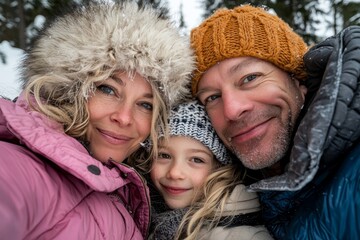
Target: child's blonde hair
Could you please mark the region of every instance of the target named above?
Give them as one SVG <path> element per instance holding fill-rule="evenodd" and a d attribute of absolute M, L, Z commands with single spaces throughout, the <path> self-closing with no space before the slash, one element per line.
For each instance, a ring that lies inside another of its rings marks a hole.
<path fill-rule="evenodd" d="M 203 189 L 202 197 L 194 201 L 180 223 L 175 239 L 182 239 L 191 240 L 200 239 L 200 230 L 205 227 L 209 230 L 217 226 L 221 218 L 225 206 L 228 201 L 233 190 L 237 185 L 241 183 L 245 173 L 238 167 L 240 166 L 234 164 L 224 165 L 219 165 L 215 167 L 214 172 L 209 175 L 204 184 Z M 226 219 L 230 222 L 232 219 Z"/>

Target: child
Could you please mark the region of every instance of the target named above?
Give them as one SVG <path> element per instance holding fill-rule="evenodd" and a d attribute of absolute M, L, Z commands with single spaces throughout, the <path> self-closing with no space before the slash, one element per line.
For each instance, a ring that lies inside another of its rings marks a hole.
<path fill-rule="evenodd" d="M 266 228 L 261 224 L 260 205 L 256 193 L 246 191 L 241 179 L 242 174 L 238 167 L 231 161 L 231 157 L 212 127 L 202 105 L 192 101 L 180 105 L 171 111 L 169 122 L 170 133 L 168 139 L 164 138 L 164 134 L 159 134 L 160 138 L 156 157 L 152 157 L 150 172 L 152 192 L 152 225 L 149 239 L 265 239 L 272 239 Z"/>

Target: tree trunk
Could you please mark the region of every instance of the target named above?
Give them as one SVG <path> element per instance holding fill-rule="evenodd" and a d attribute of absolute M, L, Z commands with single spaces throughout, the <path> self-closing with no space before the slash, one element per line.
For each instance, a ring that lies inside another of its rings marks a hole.
<path fill-rule="evenodd" d="M 26 40 L 25 23 L 24 8 L 24 4 L 23 0 L 18 0 L 18 9 L 19 25 L 19 29 L 18 27 L 19 33 L 19 48 L 25 50 L 26 46 Z"/>

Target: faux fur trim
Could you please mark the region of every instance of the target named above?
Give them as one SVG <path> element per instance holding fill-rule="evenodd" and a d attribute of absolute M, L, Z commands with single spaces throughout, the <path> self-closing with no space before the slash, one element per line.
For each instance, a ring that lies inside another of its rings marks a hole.
<path fill-rule="evenodd" d="M 188 88 L 191 72 L 195 69 L 193 54 L 190 48 L 188 39 L 180 35 L 178 31 L 171 22 L 160 17 L 159 13 L 149 6 L 139 8 L 136 3 L 127 1 L 121 4 L 108 3 L 104 2 L 87 6 L 79 9 L 62 17 L 58 17 L 54 22 L 45 29 L 26 56 L 23 65 L 23 86 L 27 85 L 34 78 L 51 75 L 57 76 L 60 85 L 62 77 L 75 86 L 88 85 L 85 80 L 92 74 L 99 71 L 107 71 L 111 72 L 115 69 L 120 69 L 131 72 L 135 70 L 149 81 L 153 85 L 161 89 L 164 94 L 164 100 L 170 105 L 176 103 L 181 97 L 188 96 L 189 92 Z"/>

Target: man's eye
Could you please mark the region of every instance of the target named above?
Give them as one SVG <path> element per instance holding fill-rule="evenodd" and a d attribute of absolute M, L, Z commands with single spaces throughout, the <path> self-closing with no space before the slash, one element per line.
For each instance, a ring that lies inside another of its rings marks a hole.
<path fill-rule="evenodd" d="M 221 96 L 219 95 L 211 95 L 207 97 L 202 101 L 200 102 L 204 103 L 202 104 L 206 106 L 207 104 L 212 102 L 219 98 Z"/>
<path fill-rule="evenodd" d="M 110 95 L 115 95 L 115 92 L 112 87 L 111 87 L 107 85 L 99 85 L 97 88 L 98 91 L 100 91 L 105 94 Z"/>
<path fill-rule="evenodd" d="M 245 77 L 244 76 L 243 83 L 247 83 L 252 81 L 256 79 L 259 75 L 255 74 L 250 74 L 252 75 L 249 75 Z"/>

